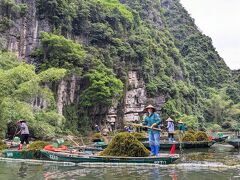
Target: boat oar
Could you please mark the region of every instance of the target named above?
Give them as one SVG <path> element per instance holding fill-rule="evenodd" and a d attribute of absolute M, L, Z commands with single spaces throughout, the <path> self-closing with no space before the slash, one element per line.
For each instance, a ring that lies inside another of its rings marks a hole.
<path fill-rule="evenodd" d="M 67 136 L 68 139 L 74 143 L 77 147 L 82 147 L 80 145 L 69 136 Z"/>
<path fill-rule="evenodd" d="M 66 137 L 71 141 L 79 148 L 83 150 L 85 150 L 85 146 L 86 147 L 83 141 L 82 137 L 81 136 L 81 140 L 83 144 L 83 146 L 81 146 L 69 136 Z"/>
<path fill-rule="evenodd" d="M 127 123 L 130 125 L 138 127 L 146 128 L 158 131 L 162 131 L 162 130 L 158 128 L 153 128 L 155 127 L 152 128 L 148 126 L 145 126 L 141 124 L 131 123 Z"/>

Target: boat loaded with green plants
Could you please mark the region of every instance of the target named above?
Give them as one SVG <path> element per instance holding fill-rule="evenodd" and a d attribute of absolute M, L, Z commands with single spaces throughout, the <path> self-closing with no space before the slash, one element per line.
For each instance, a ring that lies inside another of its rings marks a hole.
<path fill-rule="evenodd" d="M 182 148 L 188 149 L 193 148 L 208 148 L 212 146 L 216 141 L 212 140 L 210 140 L 208 136 L 205 132 L 199 131 L 195 132 L 191 130 L 186 132 L 182 140 L 179 139 L 179 141 L 170 142 L 163 140 L 160 141 L 160 149 L 163 149 L 170 150 L 173 144 L 175 144 L 175 148 L 177 149 Z M 102 141 L 103 142 L 95 142 L 92 146 L 100 150 L 103 149 L 104 149 L 108 146 L 107 145 L 106 143 Z M 144 141 L 141 141 L 144 146 L 149 149 L 150 149 L 149 142 L 144 138 L 140 138 Z"/>
<path fill-rule="evenodd" d="M 5 150 L 3 153 L 3 157 L 7 158 L 20 159 L 33 159 L 46 160 L 59 161 L 66 162 L 83 163 L 87 163 L 85 162 L 92 163 L 146 163 L 163 164 L 163 165 L 172 163 L 178 159 L 179 159 L 179 155 L 177 154 L 160 154 L 159 156 L 149 157 L 131 157 L 103 156 L 99 156 L 85 153 L 66 151 L 57 152 L 44 150 L 36 151 L 30 150 L 26 151 L 12 150 Z"/>
<path fill-rule="evenodd" d="M 169 164 L 175 162 L 179 158 L 179 154 L 160 154 L 157 156 L 148 156 L 150 155 L 149 151 L 145 148 L 141 142 L 137 140 L 134 136 L 129 133 L 120 133 L 113 137 L 113 138 L 109 145 L 102 151 L 96 154 L 92 153 L 89 153 L 89 151 L 83 151 L 77 148 L 73 149 L 67 148 L 66 146 L 62 145 L 63 141 L 57 145 L 57 143 L 49 144 L 45 142 L 39 141 L 33 143 L 28 150 L 6 150 L 2 152 L 3 156 L 7 158 L 22 159 L 32 159 L 47 160 L 67 162 L 82 163 L 144 163 L 165 164 Z"/>
<path fill-rule="evenodd" d="M 185 149 L 196 148 L 208 148 L 212 146 L 215 142 L 216 141 L 191 141 L 187 142 L 166 142 L 160 143 L 160 149 L 163 149 L 170 150 L 173 144 L 175 144 L 176 149 L 185 148 Z M 144 141 L 146 142 L 142 142 L 146 148 L 150 149 L 148 141 Z"/>

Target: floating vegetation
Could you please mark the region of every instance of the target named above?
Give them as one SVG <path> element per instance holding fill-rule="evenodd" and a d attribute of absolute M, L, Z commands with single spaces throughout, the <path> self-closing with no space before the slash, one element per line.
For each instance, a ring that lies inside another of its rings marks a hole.
<path fill-rule="evenodd" d="M 195 131 L 191 129 L 187 131 L 187 133 L 191 133 L 191 134 L 195 135 L 195 132 L 197 131 Z"/>
<path fill-rule="evenodd" d="M 182 141 L 187 142 L 196 141 L 196 139 L 193 133 L 191 133 L 187 132 L 184 136 L 182 140 Z"/>
<path fill-rule="evenodd" d="M 145 133 L 135 132 L 133 133 L 131 133 L 136 139 L 141 140 L 146 138 Z"/>
<path fill-rule="evenodd" d="M 196 141 L 208 141 L 209 139 L 206 133 L 202 131 L 198 131 L 194 136 L 195 136 Z"/>
<path fill-rule="evenodd" d="M 126 156 L 133 157 L 145 157 L 149 156 L 150 152 L 146 149 L 142 143 L 130 133 L 126 132 L 122 132 L 122 133 L 117 134 L 112 140 L 105 150 L 99 153 L 99 155 L 106 156 L 123 156 L 128 157 Z"/>
<path fill-rule="evenodd" d="M 101 133 L 94 133 L 92 137 L 94 139 L 101 139 L 102 137 Z"/>
<path fill-rule="evenodd" d="M 49 144 L 49 142 L 41 141 L 36 141 L 31 144 L 29 146 L 28 150 L 34 150 L 34 151 L 38 150 L 42 150 L 45 146 Z"/>

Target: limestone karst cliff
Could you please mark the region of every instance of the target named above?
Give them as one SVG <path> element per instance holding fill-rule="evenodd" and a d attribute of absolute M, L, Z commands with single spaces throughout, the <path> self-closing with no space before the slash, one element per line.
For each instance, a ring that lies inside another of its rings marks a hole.
<path fill-rule="evenodd" d="M 104 125 L 108 122 L 114 122 L 116 127 L 121 127 L 124 121 L 141 121 L 145 105 L 150 102 L 157 107 L 157 111 L 162 114 L 162 117 L 172 116 L 177 119 L 184 118 L 194 122 L 198 122 L 197 126 L 204 127 L 207 122 L 212 122 L 215 117 L 208 110 L 207 100 L 211 98 L 212 88 L 216 94 L 219 89 L 225 89 L 225 93 L 234 100 L 239 93 L 237 89 L 227 85 L 232 79 L 232 74 L 213 46 L 210 38 L 200 32 L 192 19 L 178 0 L 63 0 L 0 0 L 0 49 L 14 52 L 20 60 L 35 65 L 37 73 L 52 67 L 59 68 L 65 68 L 68 72 L 66 77 L 55 82 L 46 84 L 55 94 L 55 99 L 58 113 L 66 117 L 66 128 L 75 129 L 90 127 L 96 123 Z M 42 100 L 33 99 L 32 105 L 44 108 L 47 104 Z M 118 92 L 114 87 L 120 88 Z M 222 122 L 229 118 L 224 118 Z M 42 32 L 46 32 L 45 36 Z"/>

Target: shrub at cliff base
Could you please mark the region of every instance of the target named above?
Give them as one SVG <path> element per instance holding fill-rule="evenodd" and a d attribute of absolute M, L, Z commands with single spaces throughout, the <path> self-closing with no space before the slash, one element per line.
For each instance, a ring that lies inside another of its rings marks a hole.
<path fill-rule="evenodd" d="M 209 139 L 206 133 L 202 131 L 199 131 L 194 135 L 196 140 L 199 141 L 208 141 Z"/>
<path fill-rule="evenodd" d="M 115 136 L 105 150 L 99 153 L 99 155 L 104 156 L 115 156 L 134 157 L 145 157 L 149 156 L 150 152 L 145 148 L 143 144 L 134 137 L 134 136 L 127 132 L 122 132 L 124 133 L 120 133 Z"/>
<path fill-rule="evenodd" d="M 194 134 L 187 132 L 184 136 L 182 141 L 185 142 L 189 142 L 196 141 Z"/>
<path fill-rule="evenodd" d="M 41 141 L 36 141 L 32 143 L 29 145 L 28 151 L 29 150 L 33 150 L 34 151 L 38 150 L 42 150 L 45 146 L 49 144 L 49 142 Z"/>

